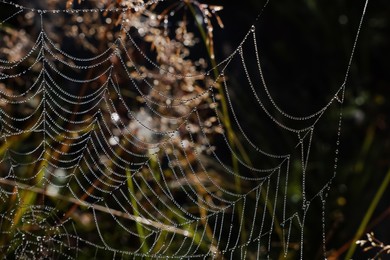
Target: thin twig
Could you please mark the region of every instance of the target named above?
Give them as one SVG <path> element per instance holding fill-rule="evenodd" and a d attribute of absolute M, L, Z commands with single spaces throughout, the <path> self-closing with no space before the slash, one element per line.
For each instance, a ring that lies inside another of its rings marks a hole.
<path fill-rule="evenodd" d="M 46 191 L 40 188 L 28 186 L 28 185 L 5 179 L 0 179 L 0 183 L 11 186 L 16 186 L 21 189 L 26 190 L 37 193 L 57 199 L 69 202 L 82 206 L 94 208 L 95 210 L 111 214 L 115 216 L 120 217 L 127 219 L 150 226 L 169 232 L 179 234 L 187 237 L 191 237 L 194 235 L 188 231 L 172 226 L 137 216 L 127 213 L 122 212 L 111 208 L 89 203 L 81 200 L 70 197 L 68 197 L 58 194 L 54 194 Z"/>

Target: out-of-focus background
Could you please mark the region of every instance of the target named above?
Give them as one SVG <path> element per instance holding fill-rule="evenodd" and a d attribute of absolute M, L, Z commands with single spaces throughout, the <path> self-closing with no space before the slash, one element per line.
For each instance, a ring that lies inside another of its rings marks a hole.
<path fill-rule="evenodd" d="M 369 1 L 347 81 L 346 87 L 337 174 L 331 185 L 331 189 L 326 203 L 325 238 L 328 259 L 342 259 L 347 255 L 355 259 L 366 259 L 374 257 L 382 248 L 365 249 L 370 243 L 354 248 L 356 239 L 367 240 L 366 234 L 373 231 L 374 237 L 385 244 L 390 244 L 390 190 L 385 181 L 389 179 L 390 169 L 390 77 L 389 69 L 390 47 L 390 4 L 387 0 Z M 271 0 L 262 12 L 265 1 L 247 0 L 243 1 L 199 1 L 206 4 L 224 7 L 218 11 L 219 18 L 212 17 L 215 58 L 217 63 L 234 52 L 251 27 L 255 24 L 258 48 L 264 76 L 271 94 L 280 108 L 293 115 L 302 116 L 313 113 L 325 106 L 343 83 L 365 1 L 340 0 L 330 1 L 301 0 L 297 1 Z M 241 85 L 247 80 L 242 70 L 235 70 L 235 64 L 239 65 L 241 60 L 233 60 L 228 69 L 230 94 L 245 131 L 258 143 L 275 151 L 283 151 L 280 134 L 257 130 L 263 128 L 264 121 L 259 119 L 259 108 L 246 100 L 251 90 Z M 315 193 L 330 179 L 333 173 L 334 144 L 338 121 L 338 107 L 333 107 L 317 126 L 312 148 L 313 152 L 309 161 L 308 180 L 306 184 L 310 192 Z M 305 259 L 323 259 L 321 234 L 322 218 L 320 207 L 315 209 L 306 221 L 305 239 Z M 28 28 L 21 36 L 7 32 L 20 40 L 39 33 L 35 18 L 12 20 L 0 28 Z M 63 31 L 57 25 L 68 23 L 66 19 L 53 22 L 53 35 L 67 34 L 57 39 L 62 41 L 62 47 L 80 56 L 84 52 L 73 45 L 71 26 Z M 105 49 L 106 43 L 98 44 L 110 37 L 106 35 L 92 39 L 91 46 L 83 46 L 93 54 L 94 47 Z M 190 57 L 194 59 L 209 55 L 204 48 L 192 50 Z M 256 59 L 249 57 L 245 63 L 252 72 L 256 72 Z M 191 27 L 198 42 L 202 41 L 202 34 L 193 23 Z M 140 44 L 147 54 L 155 54 L 150 50 L 151 40 L 144 47 L 140 36 Z M 6 17 L 14 8 L 1 8 L 0 17 Z M 204 72 L 214 66 L 198 64 L 193 66 Z M 105 19 L 102 24 L 109 30 L 119 30 Z M 288 203 L 297 205 L 302 198 L 288 198 Z M 216 144 L 216 149 L 219 154 L 229 153 L 226 147 L 220 150 Z M 197 83 L 202 87 L 209 83 L 206 78 Z M 173 23 L 182 20 L 181 16 L 170 18 Z M 283 143 L 292 143 L 291 137 L 286 136 Z M 94 2 L 83 1 L 85 5 L 93 6 Z M 200 111 L 206 119 L 210 112 Z M 19 3 L 32 6 L 30 1 Z M 291 184 L 301 185 L 298 179 Z M 218 18 L 223 24 L 223 29 L 218 24 Z M 168 4 L 157 11 L 163 12 Z M 46 1 L 39 1 L 38 5 L 44 5 Z M 81 23 L 69 19 L 69 23 Z M 17 87 L 24 82 L 15 82 Z M 56 1 L 48 1 L 54 6 Z M 88 26 L 88 18 L 83 21 Z M 144 31 L 147 35 L 153 31 Z M 205 64 L 211 59 L 205 58 Z M 7 107 L 0 107 L 8 112 Z M 216 136 L 216 143 L 221 142 Z M 254 162 L 257 157 L 250 157 Z M 383 259 L 390 256 L 382 255 Z M 128 98 L 133 97 L 131 92 Z M 260 136 L 267 133 L 271 135 Z"/>
<path fill-rule="evenodd" d="M 388 1 L 368 2 L 367 12 L 363 24 L 347 85 L 341 143 L 340 166 L 327 203 L 327 248 L 330 252 L 331 259 L 342 259 L 349 248 L 354 237 L 373 202 L 374 198 L 390 169 L 390 109 L 389 105 L 390 91 L 390 78 L 388 61 L 390 57 L 390 45 L 389 23 L 390 5 Z M 257 27 L 258 42 L 266 78 L 276 89 L 276 96 L 286 110 L 300 111 L 301 107 L 291 107 L 295 98 L 302 101 L 301 106 L 313 111 L 325 103 L 330 93 L 339 87 L 343 79 L 365 1 L 306 1 L 270 1 L 264 12 L 256 23 Z M 264 1 L 241 1 L 240 3 L 225 1 L 222 15 L 226 28 L 219 33 L 224 37 L 214 37 L 222 40 L 217 46 L 228 53 L 246 32 L 263 6 Z M 386 244 L 390 244 L 390 190 L 387 185 L 386 191 L 380 198 L 379 202 L 368 222 L 364 232 L 373 232 L 377 238 Z M 356 248 L 354 259 L 367 259 L 376 255 L 369 251 L 363 253 L 361 248 Z M 320 169 L 324 162 L 319 159 L 316 163 Z M 256 113 L 248 113 L 248 120 Z M 312 253 L 319 249 L 313 246 Z M 325 135 L 327 125 L 323 129 Z"/>

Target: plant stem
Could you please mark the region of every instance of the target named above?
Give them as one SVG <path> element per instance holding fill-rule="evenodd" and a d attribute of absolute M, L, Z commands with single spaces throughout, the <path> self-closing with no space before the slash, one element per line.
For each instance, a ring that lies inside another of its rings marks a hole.
<path fill-rule="evenodd" d="M 217 80 L 219 77 L 219 73 L 216 62 L 215 57 L 212 53 L 214 53 L 213 48 L 211 43 L 212 39 L 209 39 L 202 25 L 198 20 L 196 16 L 196 12 L 194 8 L 188 1 L 187 5 L 193 16 L 197 26 L 202 38 L 203 42 L 206 46 L 207 53 L 210 60 L 214 78 Z M 234 149 L 235 145 L 235 137 L 234 132 L 231 125 L 227 103 L 223 89 L 219 86 L 217 87 L 220 97 L 220 101 L 222 109 L 221 116 L 222 121 L 226 129 L 228 141 L 229 145 Z M 231 157 L 232 167 L 235 173 L 239 174 L 239 167 L 237 158 L 232 153 Z M 241 181 L 239 177 L 235 174 L 235 189 L 237 193 L 242 193 L 241 185 Z M 237 206 L 238 215 L 243 217 L 243 206 L 241 202 Z M 245 242 L 247 235 L 244 227 L 241 233 L 241 238 L 242 242 Z M 242 224 L 245 228 L 245 223 L 243 220 Z M 217 84 L 219 82 L 214 82 Z"/>
<path fill-rule="evenodd" d="M 126 167 L 127 185 L 131 194 L 130 195 L 130 199 L 135 217 L 138 218 L 139 216 L 139 212 L 137 202 L 135 198 L 135 192 L 132 178 L 130 170 Z M 144 229 L 140 222 L 136 221 L 136 225 L 137 231 L 139 235 L 139 239 L 142 246 L 142 250 L 144 254 L 148 254 L 149 250 L 147 243 L 145 234 Z"/>
<path fill-rule="evenodd" d="M 236 147 L 239 151 L 240 154 L 248 165 L 252 166 L 252 163 L 248 154 L 233 130 L 229 116 L 229 113 L 227 103 L 223 89 L 224 88 L 218 87 L 218 91 L 220 96 L 220 101 L 222 109 L 221 114 L 222 121 L 226 129 L 229 144 L 232 148 Z M 207 35 L 204 29 L 197 19 L 195 10 L 192 5 L 188 2 L 186 2 L 187 5 L 196 22 L 197 27 L 201 35 L 203 41 L 206 46 L 207 53 L 210 60 L 213 72 L 214 78 L 218 80 L 219 73 L 214 55 L 211 54 L 215 52 L 209 48 L 213 48 L 213 45 L 207 43 L 213 39 L 208 40 Z M 278 219 L 275 216 L 275 231 L 282 242 L 283 238 L 284 240 L 281 228 L 280 228 Z M 234 171 L 239 175 L 239 167 L 237 158 L 232 154 L 231 158 L 232 162 L 232 167 Z M 235 188 L 238 193 L 241 193 L 241 181 L 239 177 L 235 175 Z M 271 203 L 267 203 L 267 207 L 269 214 L 273 215 L 273 206 Z M 243 216 L 242 212 L 243 206 L 240 202 L 237 208 L 239 216 Z M 241 234 L 241 238 L 242 242 L 245 242 L 246 235 L 245 228 Z M 266 193 L 262 190 L 261 198 L 266 199 Z M 244 221 L 242 225 L 245 225 Z"/>
<path fill-rule="evenodd" d="M 142 224 L 146 225 L 172 233 L 181 235 L 186 236 L 192 237 L 193 234 L 187 231 L 174 226 L 168 225 L 149 219 L 137 216 L 114 209 L 103 206 L 96 204 L 91 204 L 86 201 L 70 197 L 65 196 L 60 194 L 55 194 L 48 192 L 41 188 L 35 187 L 30 186 L 22 183 L 17 183 L 17 182 L 4 179 L 0 179 L 0 184 L 11 186 L 17 185 L 19 189 L 23 189 L 27 192 L 38 194 L 42 194 L 49 197 L 65 202 L 76 204 L 81 207 L 92 208 L 97 211 L 103 212 L 109 214 L 122 218 L 142 223 Z"/>
<path fill-rule="evenodd" d="M 356 246 L 356 241 L 362 236 L 365 230 L 368 223 L 385 191 L 386 191 L 388 185 L 390 181 L 390 169 L 389 169 L 385 177 L 373 199 L 355 235 L 352 242 L 351 246 L 348 251 L 346 255 L 345 260 L 347 260 L 351 259 L 355 251 L 357 244 Z"/>

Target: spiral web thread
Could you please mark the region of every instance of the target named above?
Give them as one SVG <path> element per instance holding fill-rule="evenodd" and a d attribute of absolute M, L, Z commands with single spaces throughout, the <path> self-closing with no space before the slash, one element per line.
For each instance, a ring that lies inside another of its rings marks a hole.
<path fill-rule="evenodd" d="M 204 73 L 195 71 L 176 73 L 173 65 L 162 64 L 140 47 L 128 21 L 122 18 L 117 39 L 112 40 L 105 51 L 88 57 L 79 57 L 62 49 L 51 35 L 65 32 L 51 31 L 47 18 L 63 15 L 73 17 L 93 13 L 104 20 L 107 12 L 119 14 L 146 12 L 159 1 L 145 2 L 140 1 L 131 7 L 124 5 L 119 8 L 63 9 L 43 9 L 27 7 L 1 0 L 0 6 L 12 9 L 8 17 L 2 17 L 1 25 L 19 17 L 33 14 L 39 32 L 26 54 L 13 61 L 2 58 L 0 68 L 1 120 L 1 155 L 0 198 L 4 203 L 11 201 L 13 206 L 1 209 L 0 235 L 8 242 L 0 245 L 1 251 L 18 258 L 61 258 L 77 259 L 91 254 L 98 258 L 103 255 L 112 258 L 257 258 L 272 257 L 273 241 L 280 241 L 279 249 L 286 256 L 292 251 L 298 251 L 300 258 L 304 257 L 304 233 L 305 221 L 312 203 L 319 204 L 323 215 L 321 232 L 325 259 L 325 203 L 332 181 L 336 176 L 342 117 L 341 106 L 343 102 L 346 83 L 367 3 L 364 8 L 344 80 L 327 104 L 316 112 L 300 117 L 291 115 L 280 108 L 272 96 L 261 67 L 255 25 L 250 29 L 238 47 L 223 61 Z M 229 73 L 233 66 L 245 75 L 247 92 L 241 92 L 254 102 L 255 111 L 266 123 L 295 138 L 296 144 L 285 147 L 284 153 L 273 153 L 272 147 L 263 147 L 247 132 L 231 93 Z M 328 180 L 315 193 L 307 194 L 306 181 L 311 149 L 317 125 L 332 106 L 340 106 L 340 114 L 335 129 L 336 133 L 333 168 Z M 232 142 L 219 106 L 220 94 L 216 88 L 222 88 L 231 122 L 250 153 L 255 154 L 260 163 L 254 164 L 244 159 Z M 189 84 L 187 92 L 179 92 L 174 89 L 170 92 L 157 87 L 159 78 L 164 77 Z M 299 178 L 301 183 L 299 205 L 290 206 L 290 180 Z M 219 146 L 229 152 L 238 168 L 229 164 Z M 143 102 L 131 101 L 127 94 L 129 87 Z M 292 171 L 291 162 L 297 158 L 300 162 L 300 171 Z M 155 73 L 146 73 L 137 63 L 139 59 Z M 15 89 L 17 79 L 27 81 L 23 89 Z M 248 60 L 255 57 L 257 69 L 248 68 Z M 201 82 L 211 82 L 208 87 L 195 91 Z M 210 76 L 212 71 L 219 71 L 213 81 Z M 76 223 L 85 223 L 86 229 L 80 229 Z M 17 145 L 12 144 L 18 139 L 23 140 Z M 115 235 L 113 240 L 107 234 Z"/>

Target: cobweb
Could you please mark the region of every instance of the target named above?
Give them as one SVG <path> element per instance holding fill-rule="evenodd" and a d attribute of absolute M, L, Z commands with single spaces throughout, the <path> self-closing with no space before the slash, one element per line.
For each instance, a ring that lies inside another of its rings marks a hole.
<path fill-rule="evenodd" d="M 203 5 L 196 2 L 179 2 L 166 9 L 160 8 L 161 1 L 120 1 L 116 4 L 84 3 L 59 7 L 57 1 L 39 1 L 23 5 L 1 0 L 0 7 L 9 10 L 7 17 L 1 17 L 1 26 L 23 20 L 27 28 L 1 27 L 0 106 L 1 137 L 0 214 L 0 250 L 3 257 L 23 259 L 56 259 L 127 258 L 142 259 L 179 258 L 252 259 L 275 258 L 279 254 L 301 258 L 308 243 L 305 239 L 305 224 L 313 204 L 321 211 L 322 225 L 318 230 L 326 259 L 325 232 L 325 200 L 337 171 L 344 93 L 353 56 L 366 7 L 366 2 L 343 80 L 328 102 L 315 112 L 302 116 L 292 115 L 282 109 L 273 95 L 273 91 L 262 70 L 256 26 L 252 26 L 236 49 L 220 63 L 207 66 L 207 56 L 197 60 L 191 59 L 189 52 L 193 50 L 194 35 L 185 31 L 187 25 L 173 23 L 174 17 L 185 9 L 194 11 L 200 25 L 205 24 L 206 34 L 212 35 L 211 19 L 217 16 L 218 7 Z M 333 132 L 327 181 L 314 189 L 305 183 L 313 183 L 309 168 L 313 143 L 318 136 L 316 130 L 332 107 L 339 107 L 339 114 L 330 128 Z M 233 89 L 234 79 L 232 71 L 242 74 L 246 80 L 240 83 L 240 98 L 251 104 L 251 111 L 264 128 L 254 131 L 260 136 L 254 136 L 250 124 L 243 119 L 241 108 Z M 274 139 L 271 147 L 263 140 Z M 294 142 L 283 142 L 286 136 Z"/>

